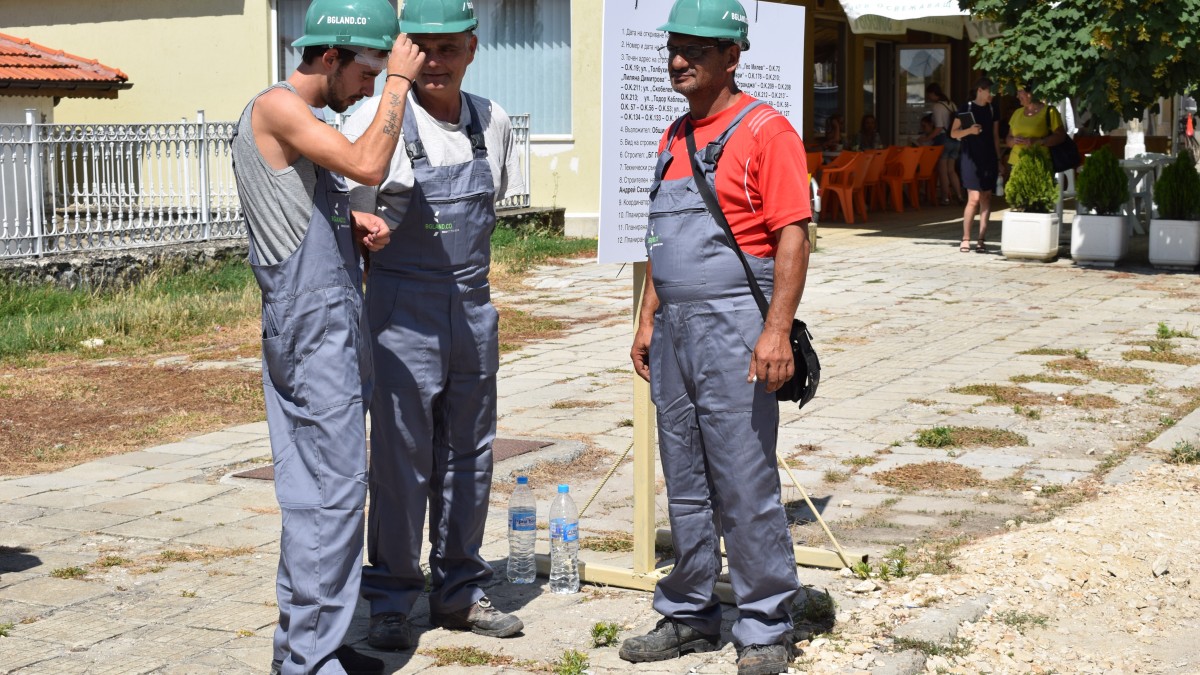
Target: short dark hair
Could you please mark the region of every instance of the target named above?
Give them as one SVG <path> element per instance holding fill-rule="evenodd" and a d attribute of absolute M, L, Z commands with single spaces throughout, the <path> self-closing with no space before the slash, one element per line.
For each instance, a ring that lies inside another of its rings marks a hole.
<path fill-rule="evenodd" d="M 327 51 L 332 48 L 337 49 L 339 64 L 343 66 L 348 63 L 354 60 L 356 54 L 352 51 L 344 48 L 327 45 L 305 46 L 302 53 L 302 62 L 305 64 L 310 64 L 319 59 Z"/>
<path fill-rule="evenodd" d="M 977 91 L 981 89 L 988 89 L 989 92 L 994 85 L 994 83 L 990 78 L 986 77 L 981 77 L 976 81 L 974 86 L 973 91 Z"/>
<path fill-rule="evenodd" d="M 938 100 L 948 100 L 939 83 L 935 82 L 931 82 L 927 84 L 925 91 L 927 95 L 932 93 L 937 96 Z"/>
<path fill-rule="evenodd" d="M 1036 92 L 1036 88 L 1034 83 L 1030 81 L 1023 81 L 1017 85 L 1016 90 L 1021 91 L 1023 90 L 1027 92 L 1031 95 L 1034 95 Z"/>

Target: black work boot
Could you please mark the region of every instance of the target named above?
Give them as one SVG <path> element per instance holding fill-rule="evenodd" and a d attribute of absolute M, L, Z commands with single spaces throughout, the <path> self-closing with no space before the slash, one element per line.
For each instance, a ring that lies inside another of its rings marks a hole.
<path fill-rule="evenodd" d="M 430 614 L 430 623 L 435 626 L 455 630 L 469 630 L 476 634 L 491 637 L 508 637 L 516 634 L 523 630 L 523 622 L 515 615 L 502 612 L 493 607 L 489 598 L 484 596 L 474 604 L 459 611 L 443 614 Z"/>
<path fill-rule="evenodd" d="M 708 652 L 718 649 L 720 642 L 719 635 L 707 635 L 688 625 L 668 618 L 659 619 L 655 628 L 646 634 L 623 641 L 619 653 L 620 658 L 632 662 L 640 662 L 657 661 L 680 657 L 685 654 L 696 652 Z"/>
<path fill-rule="evenodd" d="M 738 675 L 776 675 L 787 672 L 791 657 L 791 651 L 787 645 L 781 644 L 764 645 L 760 644 L 752 644 L 740 650 L 737 662 L 738 670 Z"/>
<path fill-rule="evenodd" d="M 404 614 L 396 612 L 386 612 L 370 616 L 367 641 L 372 648 L 384 650 L 404 650 L 412 648 L 415 644 L 411 625 Z"/>

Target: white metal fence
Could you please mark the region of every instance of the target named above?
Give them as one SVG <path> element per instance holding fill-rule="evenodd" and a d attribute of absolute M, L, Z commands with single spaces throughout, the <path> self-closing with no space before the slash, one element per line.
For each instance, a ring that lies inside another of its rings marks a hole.
<path fill-rule="evenodd" d="M 195 122 L 133 125 L 61 125 L 36 123 L 35 111 L 30 110 L 23 125 L 0 125 L 0 258 L 20 258 L 53 253 L 132 248 L 246 236 L 232 168 L 231 143 L 235 122 L 206 122 L 202 110 Z M 513 116 L 514 132 L 525 176 L 525 185 L 529 186 L 529 115 Z M 529 207 L 528 186 L 525 192 L 497 203 L 498 210 Z"/>

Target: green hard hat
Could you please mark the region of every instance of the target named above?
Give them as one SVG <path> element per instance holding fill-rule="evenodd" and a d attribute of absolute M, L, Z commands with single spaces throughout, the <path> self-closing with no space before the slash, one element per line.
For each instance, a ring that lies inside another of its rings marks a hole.
<path fill-rule="evenodd" d="M 471 0 L 405 0 L 400 13 L 400 32 L 412 34 L 441 34 L 458 33 L 475 29 L 478 23 Z"/>
<path fill-rule="evenodd" d="M 305 19 L 304 35 L 291 44 L 296 47 L 329 45 L 334 46 L 356 46 L 387 51 L 391 49 L 399 29 L 396 14 L 388 0 L 314 0 L 308 9 Z"/>
<path fill-rule="evenodd" d="M 750 48 L 748 37 L 748 21 L 746 11 L 737 0 L 676 0 L 671 9 L 667 23 L 658 28 L 662 31 L 731 41 L 737 43 L 744 51 Z"/>

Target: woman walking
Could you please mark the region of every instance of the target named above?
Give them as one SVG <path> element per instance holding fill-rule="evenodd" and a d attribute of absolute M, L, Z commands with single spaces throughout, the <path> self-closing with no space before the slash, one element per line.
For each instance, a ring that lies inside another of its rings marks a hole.
<path fill-rule="evenodd" d="M 961 181 L 968 195 L 963 217 L 963 233 L 959 251 L 966 252 L 971 251 L 971 229 L 977 211 L 980 219 L 977 252 L 985 253 L 986 232 L 991 214 L 990 200 L 996 187 L 1000 166 L 1000 142 L 998 113 L 993 102 L 992 81 L 985 77 L 977 81 L 974 88 L 974 98 L 961 106 L 952 124 L 950 136 L 961 142 Z M 967 112 L 973 119 L 973 124 L 964 127 L 963 120 Z"/>

